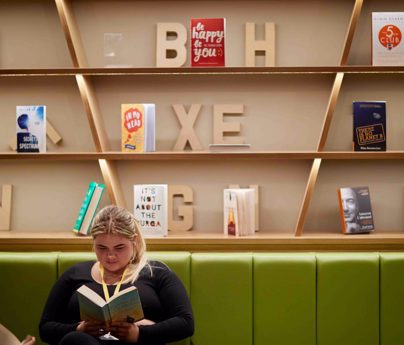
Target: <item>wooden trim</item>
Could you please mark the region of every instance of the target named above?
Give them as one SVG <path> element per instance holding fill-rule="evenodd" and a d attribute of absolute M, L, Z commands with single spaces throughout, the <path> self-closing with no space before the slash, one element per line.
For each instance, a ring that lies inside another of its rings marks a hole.
<path fill-rule="evenodd" d="M 190 75 L 206 75 L 215 76 L 222 75 L 239 77 L 245 75 L 299 74 L 305 75 L 310 74 L 333 74 L 342 72 L 352 74 L 372 73 L 381 74 L 400 74 L 404 73 L 404 66 L 379 66 L 361 65 L 349 66 L 346 65 L 342 66 L 310 66 L 302 67 L 298 66 L 294 67 L 229 67 L 207 68 L 193 68 L 189 67 L 175 68 L 73 68 L 13 69 L 0 69 L 0 77 L 24 77 L 41 76 L 50 77 L 73 76 L 78 74 L 86 76 L 117 76 L 140 75 L 151 76 L 156 75 L 171 76 L 175 77 L 179 75 L 183 76 Z"/>
<path fill-rule="evenodd" d="M 137 153 L 117 152 L 69 152 L 25 153 L 7 152 L 0 153 L 0 160 L 25 161 L 33 160 L 56 161 L 83 161 L 105 159 L 113 161 L 133 160 L 136 161 L 163 161 L 184 160 L 188 161 L 221 160 L 233 160 L 237 159 L 242 160 L 254 160 L 258 159 L 267 160 L 312 160 L 318 158 L 326 160 L 404 160 L 404 151 L 368 152 L 338 151 L 327 152 L 323 151 L 319 152 L 315 151 L 260 151 L 238 152 L 220 152 L 198 151 L 185 151 L 181 152 L 165 151 L 158 152 Z"/>
<path fill-rule="evenodd" d="M 404 231 L 396 232 L 379 231 L 373 234 L 349 235 L 344 235 L 340 233 L 323 233 L 307 234 L 297 237 L 289 233 L 270 233 L 262 231 L 253 236 L 243 237 L 233 237 L 217 233 L 211 234 L 192 231 L 192 233 L 171 234 L 164 238 L 147 238 L 146 242 L 148 251 L 183 251 L 200 252 L 207 251 L 211 252 L 220 251 L 309 251 L 404 251 Z M 12 232 L 0 232 L 0 251 L 92 251 L 92 241 L 90 237 L 80 237 L 68 232 L 53 232 L 43 233 L 10 231 Z"/>
<path fill-rule="evenodd" d="M 100 159 L 99 162 L 100 167 L 111 203 L 126 208 L 126 203 L 120 185 L 118 176 L 114 162 L 108 161 L 110 160 Z"/>
<path fill-rule="evenodd" d="M 65 36 L 68 48 L 71 56 L 72 62 L 74 67 L 83 67 L 87 66 L 86 59 L 80 35 L 73 11 L 69 0 L 55 0 L 55 2 L 61 23 Z"/>
<path fill-rule="evenodd" d="M 316 158 L 313 162 L 305 192 L 298 218 L 298 220 L 295 231 L 295 236 L 301 236 L 303 232 L 305 221 L 308 211 L 309 206 L 317 179 L 317 178 L 321 163 L 321 159 Z"/>
<path fill-rule="evenodd" d="M 355 0 L 355 2 L 352 13 L 350 21 L 346 35 L 345 40 L 343 51 L 340 60 L 340 65 L 346 65 L 348 61 L 349 54 L 357 24 L 361 11 L 363 3 L 363 0 Z"/>
<path fill-rule="evenodd" d="M 77 75 L 76 78 L 82 100 L 89 123 L 96 149 L 99 152 L 108 151 L 110 146 L 109 143 L 100 113 L 99 109 L 90 80 L 90 77 L 87 76 Z"/>
<path fill-rule="evenodd" d="M 323 151 L 324 149 L 332 119 L 337 103 L 337 101 L 340 91 L 344 75 L 343 73 L 338 73 L 335 77 L 334 83 L 332 89 L 327 107 L 326 116 L 325 116 L 317 148 L 318 151 Z"/>

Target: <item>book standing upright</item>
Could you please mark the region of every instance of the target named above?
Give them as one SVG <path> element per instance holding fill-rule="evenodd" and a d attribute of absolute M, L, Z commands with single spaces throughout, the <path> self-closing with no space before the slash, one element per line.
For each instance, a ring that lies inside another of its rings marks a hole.
<path fill-rule="evenodd" d="M 123 152 L 150 152 L 155 151 L 155 104 L 121 104 L 121 120 L 122 124 L 121 143 L 121 148 Z"/>
<path fill-rule="evenodd" d="M 43 153 L 46 152 L 46 105 L 29 105 L 25 106 L 16 106 L 16 122 L 17 144 L 17 152 Z"/>
<path fill-rule="evenodd" d="M 353 143 L 354 151 L 386 151 L 386 102 L 382 101 L 378 102 L 372 101 L 374 102 L 353 102 Z"/>
<path fill-rule="evenodd" d="M 343 233 L 346 234 L 351 234 L 368 233 L 374 230 L 374 221 L 370 198 L 369 188 L 366 186 L 362 187 L 344 187 L 338 189 L 338 196 Z"/>
<path fill-rule="evenodd" d="M 140 185 L 134 185 L 134 216 L 139 221 L 143 235 L 146 237 L 158 237 L 167 236 L 168 232 L 168 185 L 164 184 L 142 184 Z"/>
<path fill-rule="evenodd" d="M 372 12 L 372 64 L 375 66 L 397 66 L 404 65 L 404 44 L 403 40 L 404 24 L 404 12 Z"/>
<path fill-rule="evenodd" d="M 224 189 L 224 234 L 226 235 L 243 236 L 254 235 L 255 231 L 255 190 L 251 188 L 241 188 L 237 189 Z"/>
<path fill-rule="evenodd" d="M 191 67 L 204 67 L 225 66 L 225 18 L 210 18 L 208 19 L 191 19 Z"/>

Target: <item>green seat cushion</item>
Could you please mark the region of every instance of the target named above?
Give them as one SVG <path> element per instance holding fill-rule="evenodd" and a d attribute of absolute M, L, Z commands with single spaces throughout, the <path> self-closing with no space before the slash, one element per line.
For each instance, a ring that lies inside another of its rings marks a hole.
<path fill-rule="evenodd" d="M 404 344 L 404 331 L 403 322 L 404 300 L 404 253 L 380 253 L 380 327 L 381 345 L 389 345 Z"/>
<path fill-rule="evenodd" d="M 375 253 L 326 253 L 317 255 L 317 345 L 379 345 L 379 256 Z"/>
<path fill-rule="evenodd" d="M 192 339 L 193 345 L 252 345 L 252 255 L 245 253 L 193 253 L 191 264 L 191 300 L 194 312 L 195 322 L 195 333 Z"/>
<path fill-rule="evenodd" d="M 37 339 L 37 345 L 44 344 L 39 340 L 38 327 L 43 308 L 50 290 L 57 278 L 57 253 L 36 253 L 0 252 L 0 322 L 12 332 L 21 340 L 28 334 L 34 335 Z"/>
<path fill-rule="evenodd" d="M 254 345 L 316 345 L 316 258 L 314 254 L 304 253 L 287 254 L 280 253 L 266 254 L 254 254 L 253 258 L 254 296 Z"/>

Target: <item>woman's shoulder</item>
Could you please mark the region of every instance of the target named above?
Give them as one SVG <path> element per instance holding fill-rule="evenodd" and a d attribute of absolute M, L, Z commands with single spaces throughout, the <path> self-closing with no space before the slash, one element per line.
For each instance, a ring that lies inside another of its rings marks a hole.
<path fill-rule="evenodd" d="M 154 260 L 148 260 L 148 262 L 147 262 L 149 266 L 152 270 L 162 271 L 167 272 L 167 271 L 171 271 L 170 267 L 163 262 L 162 261 Z"/>
<path fill-rule="evenodd" d="M 147 260 L 146 264 L 141 271 L 140 275 L 142 276 L 159 277 L 172 273 L 171 269 L 164 262 L 156 260 Z"/>
<path fill-rule="evenodd" d="M 64 273 L 62 274 L 66 275 L 70 275 L 80 273 L 87 273 L 91 271 L 91 269 L 95 262 L 95 260 L 91 260 L 93 261 L 88 261 L 80 262 L 76 263 L 65 269 Z"/>

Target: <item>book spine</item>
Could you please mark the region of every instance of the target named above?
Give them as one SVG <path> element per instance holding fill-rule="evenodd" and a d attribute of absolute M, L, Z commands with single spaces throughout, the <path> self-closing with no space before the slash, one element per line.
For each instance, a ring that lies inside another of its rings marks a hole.
<path fill-rule="evenodd" d="M 99 194 L 94 190 L 92 197 L 89 204 L 87 208 L 87 212 L 86 213 L 90 212 L 90 207 L 91 209 L 91 213 L 93 214 L 87 215 L 91 217 L 85 228 L 81 226 L 79 233 L 83 235 L 88 235 L 92 221 L 95 215 L 96 211 L 98 207 L 104 191 L 105 189 L 105 185 L 103 184 L 97 184 L 95 188 L 99 190 Z M 95 205 L 92 204 L 95 203 Z M 96 196 L 94 195 L 97 194 Z"/>
<path fill-rule="evenodd" d="M 341 190 L 339 189 L 337 190 L 338 196 L 339 205 L 340 211 L 340 216 L 342 224 L 342 233 L 345 234 L 346 234 L 346 225 L 345 221 L 344 210 L 342 202 Z"/>
<path fill-rule="evenodd" d="M 95 182 L 91 182 L 89 185 L 87 192 L 83 201 L 77 218 L 74 226 L 73 229 L 74 232 L 79 232 L 83 221 L 84 219 L 89 205 L 93 194 L 97 185 Z"/>

